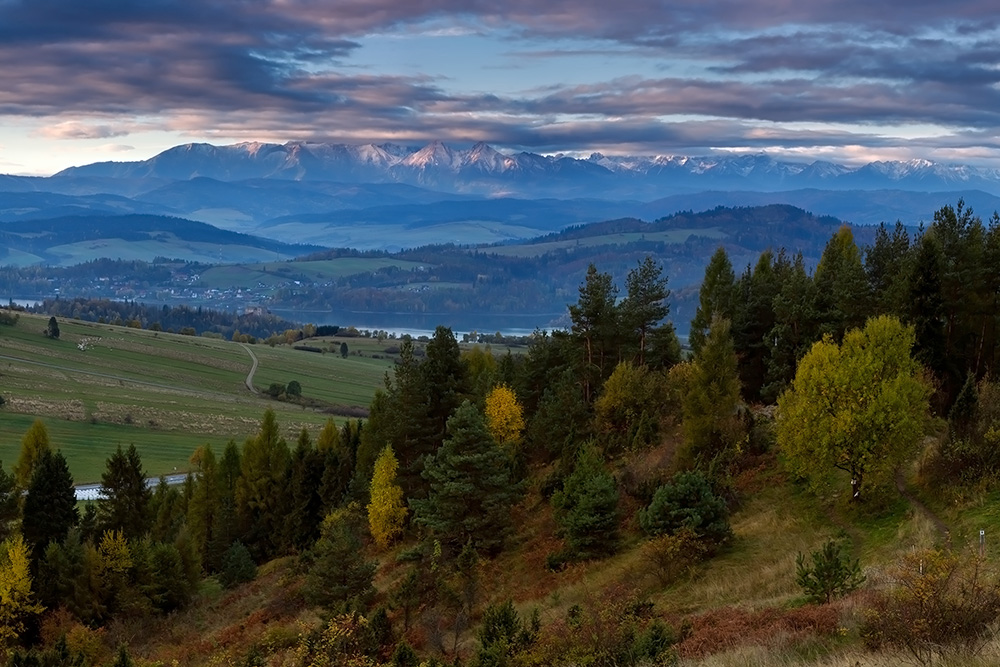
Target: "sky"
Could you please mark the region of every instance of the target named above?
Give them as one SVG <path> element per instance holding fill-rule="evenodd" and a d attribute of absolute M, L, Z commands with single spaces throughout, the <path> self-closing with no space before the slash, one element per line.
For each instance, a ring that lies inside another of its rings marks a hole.
<path fill-rule="evenodd" d="M 142 160 L 177 144 L 309 141 L 419 145 L 438 139 L 460 147 L 484 140 L 500 150 L 566 154 L 703 155 L 721 152 L 765 152 L 779 158 L 860 163 L 880 159 L 920 159 L 1000 168 L 1000 13 L 994 0 L 676 0 L 672 2 L 625 0 L 0 0 L 0 173 L 46 175 L 70 166 L 108 160 Z"/>

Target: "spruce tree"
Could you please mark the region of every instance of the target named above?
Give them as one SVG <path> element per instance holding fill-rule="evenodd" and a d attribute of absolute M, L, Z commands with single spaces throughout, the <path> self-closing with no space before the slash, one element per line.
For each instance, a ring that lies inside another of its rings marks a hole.
<path fill-rule="evenodd" d="M 376 562 L 365 560 L 360 540 L 351 520 L 342 512 L 330 515 L 324 522 L 321 537 L 306 558 L 310 563 L 307 574 L 304 592 L 308 602 L 332 611 L 363 610 L 374 596 L 373 580 Z"/>
<path fill-rule="evenodd" d="M 475 548 L 488 552 L 499 552 L 510 527 L 510 509 L 520 496 L 520 485 L 513 481 L 506 456 L 493 440 L 478 409 L 466 401 L 448 421 L 448 436 L 438 452 L 427 459 L 424 476 L 430 486 L 428 498 L 424 500 L 411 500 L 417 522 L 427 526 L 438 539 L 455 553 L 470 539 Z"/>
<path fill-rule="evenodd" d="M 573 472 L 566 480 L 562 489 L 553 495 L 552 504 L 556 511 L 556 516 L 567 545 L 566 557 L 579 560 L 602 557 L 615 553 L 618 541 L 618 510 L 619 494 L 614 478 L 606 469 L 596 447 L 591 443 L 584 446 L 577 459 Z"/>
<path fill-rule="evenodd" d="M 62 541 L 72 527 L 78 523 L 79 518 L 72 478 L 65 459 L 61 453 L 44 450 L 35 464 L 34 469 L 24 500 L 22 528 L 23 536 L 31 547 L 32 563 L 38 563 L 49 543 Z"/>
<path fill-rule="evenodd" d="M 149 507 L 152 493 L 146 483 L 140 457 L 133 443 L 123 453 L 122 446 L 118 446 L 115 453 L 106 461 L 106 469 L 102 476 L 101 492 L 103 499 L 98 505 L 98 528 L 100 532 L 121 530 L 127 539 L 137 539 L 147 531 L 149 526 Z"/>
<path fill-rule="evenodd" d="M 697 355 L 705 341 L 708 329 L 715 315 L 732 320 L 734 308 L 735 290 L 735 276 L 732 265 L 724 248 L 720 246 L 715 252 L 708 263 L 699 293 L 699 305 L 690 325 L 689 343 L 693 352 Z"/>
<path fill-rule="evenodd" d="M 324 472 L 324 453 L 314 448 L 307 431 L 303 426 L 291 458 L 290 494 L 291 510 L 288 523 L 290 545 L 303 551 L 316 541 L 319 535 L 319 526 L 324 515 L 323 500 L 320 493 Z"/>
<path fill-rule="evenodd" d="M 198 472 L 191 500 L 188 504 L 186 521 L 193 547 L 201 557 L 204 567 L 208 567 L 207 547 L 211 543 L 218 523 L 221 500 L 220 478 L 218 464 L 210 445 L 206 444 L 199 450 L 198 463 Z"/>

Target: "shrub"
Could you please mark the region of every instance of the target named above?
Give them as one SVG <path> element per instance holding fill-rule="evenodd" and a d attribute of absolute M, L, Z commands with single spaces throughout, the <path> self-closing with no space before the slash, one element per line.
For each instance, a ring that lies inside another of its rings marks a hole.
<path fill-rule="evenodd" d="M 251 581 L 256 577 L 257 569 L 248 549 L 241 542 L 237 541 L 232 544 L 224 555 L 222 570 L 219 575 L 220 583 L 227 588 L 232 588 L 242 583 Z"/>
<path fill-rule="evenodd" d="M 714 545 L 722 544 L 730 538 L 731 532 L 728 520 L 728 511 L 725 501 L 714 493 L 708 479 L 698 471 L 679 472 L 667 483 L 658 488 L 649 506 L 639 512 L 639 524 L 648 535 L 655 536 L 666 534 L 673 535 L 684 529 L 691 531 L 697 538 Z"/>
<path fill-rule="evenodd" d="M 920 664 L 930 664 L 938 656 L 950 650 L 973 653 L 981 648 L 991 636 L 990 629 L 1000 612 L 1000 587 L 996 573 L 988 568 L 984 558 L 971 554 L 961 557 L 957 554 L 934 549 L 907 554 L 890 574 L 897 584 L 894 588 L 877 596 L 871 608 L 866 611 L 861 633 L 867 647 L 872 649 L 893 648 L 905 651 Z"/>
<path fill-rule="evenodd" d="M 299 397 L 302 395 L 302 391 L 301 384 L 296 380 L 291 380 L 287 385 L 285 392 L 287 396 L 292 397 Z"/>
<path fill-rule="evenodd" d="M 642 548 L 642 556 L 646 566 L 646 570 L 655 577 L 660 585 L 664 587 L 668 586 L 676 581 L 702 559 L 707 551 L 705 545 L 699 541 L 692 531 L 682 528 L 676 535 L 661 535 L 653 538 Z"/>
<path fill-rule="evenodd" d="M 843 546 L 832 540 L 828 540 L 821 549 L 811 553 L 812 566 L 806 567 L 804 554 L 799 553 L 796 562 L 797 567 L 796 582 L 803 590 L 811 601 L 818 604 L 830 602 L 833 597 L 838 597 L 857 589 L 866 579 L 861 573 L 858 559 L 852 563 Z"/>

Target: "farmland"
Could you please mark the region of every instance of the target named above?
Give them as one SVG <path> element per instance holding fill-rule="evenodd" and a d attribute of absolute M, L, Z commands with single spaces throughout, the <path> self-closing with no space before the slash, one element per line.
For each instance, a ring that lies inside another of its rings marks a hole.
<path fill-rule="evenodd" d="M 0 395 L 6 400 L 0 411 L 0 458 L 9 469 L 18 456 L 20 438 L 36 416 L 45 421 L 53 445 L 64 452 L 77 482 L 98 481 L 106 459 L 118 445 L 136 444 L 149 474 L 155 475 L 187 469 L 189 456 L 197 446 L 207 443 L 220 450 L 230 438 L 239 442 L 254 433 L 263 411 L 273 408 L 287 438 L 294 439 L 303 426 L 314 434 L 331 415 L 349 413 L 367 405 L 392 361 L 376 340 L 346 339 L 351 352 L 346 359 L 339 356 L 340 339 L 315 339 L 304 344 L 335 352 L 314 353 L 283 346 L 243 345 L 227 341 L 68 320 L 60 321 L 60 339 L 43 336 L 47 318 L 22 313 L 16 325 L 0 327 Z M 262 391 L 272 383 L 300 382 L 306 405 L 281 401 L 250 392 L 244 383 L 253 363 L 252 353 L 259 361 L 253 384 Z"/>

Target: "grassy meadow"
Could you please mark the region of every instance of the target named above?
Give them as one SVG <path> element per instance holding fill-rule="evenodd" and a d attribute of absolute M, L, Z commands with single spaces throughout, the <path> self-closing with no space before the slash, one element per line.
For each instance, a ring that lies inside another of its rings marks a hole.
<path fill-rule="evenodd" d="M 253 434 L 265 409 L 273 408 L 287 438 L 293 440 L 304 425 L 314 434 L 333 413 L 367 405 L 393 361 L 375 340 L 345 339 L 352 353 L 345 359 L 339 353 L 340 339 L 316 339 L 297 344 L 338 350 L 319 354 L 285 346 L 243 345 L 227 341 L 61 319 L 58 341 L 42 335 L 49 318 L 22 313 L 16 326 L 0 326 L 0 394 L 6 401 L 0 409 L 0 459 L 9 468 L 18 457 L 21 437 L 36 416 L 46 422 L 52 444 L 64 452 L 77 482 L 98 481 L 106 459 L 118 445 L 135 444 L 150 475 L 187 470 L 189 456 L 197 446 L 207 443 L 221 449 L 229 439 L 240 441 Z M 251 352 L 259 361 L 253 384 L 262 391 L 273 382 L 284 384 L 297 379 L 311 408 L 249 392 L 244 382 L 253 364 Z"/>

